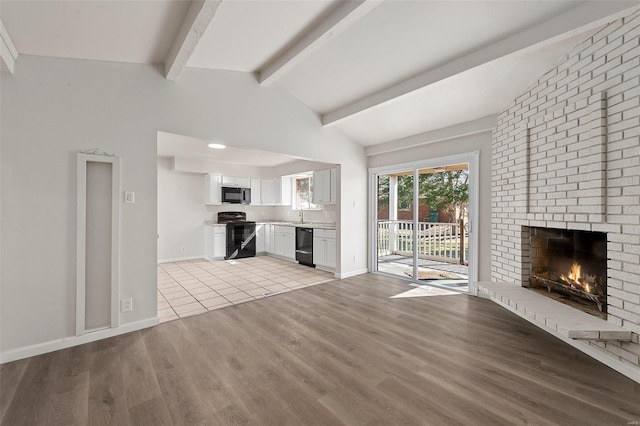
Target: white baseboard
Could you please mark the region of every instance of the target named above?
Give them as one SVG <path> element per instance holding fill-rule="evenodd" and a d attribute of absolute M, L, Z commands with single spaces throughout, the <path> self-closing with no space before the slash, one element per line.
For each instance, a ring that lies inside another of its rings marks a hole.
<path fill-rule="evenodd" d="M 204 255 L 199 255 L 201 256 L 193 256 L 178 258 L 164 259 L 160 259 L 156 262 L 159 264 L 164 263 L 168 263 L 182 261 L 194 260 L 205 259 Z"/>
<path fill-rule="evenodd" d="M 338 273 L 335 274 L 336 278 L 341 279 L 343 279 L 359 275 L 368 273 L 369 272 L 367 268 L 363 268 L 365 269 L 361 269 L 340 274 Z"/>
<path fill-rule="evenodd" d="M 33 345 L 23 347 L 6 351 L 0 354 L 0 364 L 42 354 L 107 338 L 151 327 L 156 325 L 160 322 L 157 317 L 147 319 L 125 324 L 116 328 L 108 328 L 78 336 L 67 337 Z"/>

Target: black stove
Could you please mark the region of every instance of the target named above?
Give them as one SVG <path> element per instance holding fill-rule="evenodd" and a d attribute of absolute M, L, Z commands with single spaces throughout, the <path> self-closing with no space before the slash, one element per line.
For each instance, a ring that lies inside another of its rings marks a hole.
<path fill-rule="evenodd" d="M 246 212 L 240 212 L 228 211 L 226 212 L 218 212 L 217 217 L 219 223 L 230 224 L 228 223 L 235 224 L 244 223 L 255 224 L 255 221 L 246 221 Z"/>
<path fill-rule="evenodd" d="M 241 258 L 252 257 L 256 256 L 256 227 L 254 221 L 246 221 L 246 212 L 218 212 L 218 223 L 222 223 L 226 224 L 226 260 Z"/>

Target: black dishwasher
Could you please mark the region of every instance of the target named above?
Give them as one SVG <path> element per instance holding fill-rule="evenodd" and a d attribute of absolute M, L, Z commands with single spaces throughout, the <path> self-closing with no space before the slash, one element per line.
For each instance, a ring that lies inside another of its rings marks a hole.
<path fill-rule="evenodd" d="M 316 267 L 313 263 L 313 228 L 296 227 L 296 260 L 301 264 L 312 267 Z"/>

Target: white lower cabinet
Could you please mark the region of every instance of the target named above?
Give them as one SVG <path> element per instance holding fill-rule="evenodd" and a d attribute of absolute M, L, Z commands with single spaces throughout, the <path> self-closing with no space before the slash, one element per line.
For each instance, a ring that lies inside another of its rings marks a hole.
<path fill-rule="evenodd" d="M 274 253 L 275 255 L 289 259 L 295 259 L 295 227 L 281 226 L 276 225 L 274 228 Z"/>
<path fill-rule="evenodd" d="M 313 263 L 320 269 L 335 270 L 336 264 L 336 230 L 320 229 L 314 229 L 313 248 Z"/>
<path fill-rule="evenodd" d="M 210 260 L 224 258 L 226 254 L 226 226 L 205 226 L 205 258 Z"/>
<path fill-rule="evenodd" d="M 264 227 L 264 243 L 265 253 L 270 254 L 274 254 L 274 225 L 269 224 L 265 224 Z"/>

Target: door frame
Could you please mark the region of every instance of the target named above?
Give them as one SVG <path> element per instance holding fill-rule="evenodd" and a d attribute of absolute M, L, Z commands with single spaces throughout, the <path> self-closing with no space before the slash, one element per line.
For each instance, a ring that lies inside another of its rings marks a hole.
<path fill-rule="evenodd" d="M 111 283 L 110 317 L 111 328 L 119 327 L 119 302 L 120 250 L 119 246 L 120 230 L 120 161 L 119 157 L 97 154 L 77 153 L 77 222 L 76 285 L 76 337 L 89 332 L 98 330 L 85 330 L 86 299 L 86 211 L 87 163 L 91 162 L 110 163 L 112 167 L 111 222 Z"/>
<path fill-rule="evenodd" d="M 410 170 L 414 172 L 414 182 L 417 182 L 415 178 L 417 169 L 464 163 L 469 164 L 469 220 L 468 224 L 469 238 L 469 264 L 468 271 L 469 287 L 468 294 L 477 295 L 478 270 L 478 235 L 477 229 L 479 209 L 479 151 L 471 152 L 441 157 L 432 158 L 418 161 L 371 168 L 368 169 L 369 192 L 369 211 L 368 215 L 369 225 L 368 229 L 369 247 L 369 260 L 368 264 L 369 272 L 382 273 L 377 270 L 377 186 L 376 179 L 378 175 Z M 416 220 L 419 212 L 414 208 L 414 223 Z M 414 198 L 417 199 L 417 185 L 414 185 Z M 415 241 L 418 228 L 414 226 L 414 239 Z M 414 261 L 414 276 L 417 265 Z M 413 282 L 417 282 L 413 277 L 409 279 Z M 414 250 L 414 260 L 416 255 Z"/>

